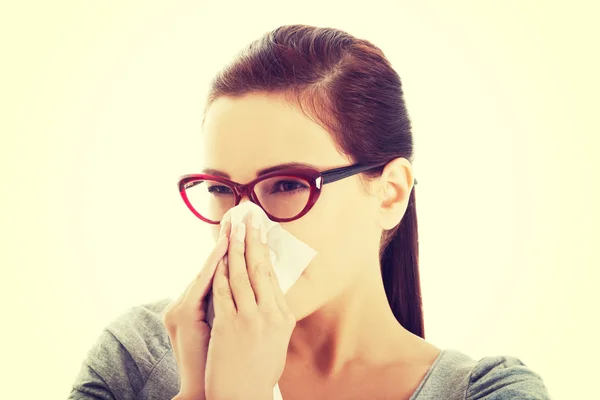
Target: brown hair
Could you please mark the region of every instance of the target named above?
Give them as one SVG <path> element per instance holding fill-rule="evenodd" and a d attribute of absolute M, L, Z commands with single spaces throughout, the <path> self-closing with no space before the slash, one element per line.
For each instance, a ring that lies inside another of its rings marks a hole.
<path fill-rule="evenodd" d="M 253 93 L 272 93 L 294 102 L 305 114 L 330 132 L 341 153 L 360 164 L 381 164 L 402 156 L 412 162 L 413 146 L 410 122 L 404 101 L 400 78 L 380 49 L 367 41 L 356 38 L 341 30 L 303 25 L 286 25 L 267 33 L 244 48 L 213 80 L 206 105 L 205 112 L 215 99 L 221 96 L 235 97 Z M 418 235 L 414 188 L 410 196 L 407 210 L 400 224 L 382 235 L 380 257 L 382 278 L 389 303 L 395 317 L 403 327 L 414 334 L 424 338 L 424 331 L 418 260 Z M 378 177 L 382 171 L 383 167 L 364 173 L 367 178 Z"/>

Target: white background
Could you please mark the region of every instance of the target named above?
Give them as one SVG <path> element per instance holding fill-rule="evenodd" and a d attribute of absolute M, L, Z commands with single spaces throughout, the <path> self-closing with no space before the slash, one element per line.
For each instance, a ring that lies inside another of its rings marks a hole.
<path fill-rule="evenodd" d="M 590 398 L 597 393 L 599 245 L 598 135 L 599 77 L 597 11 L 593 1 L 431 1 L 305 2 L 103 1 L 6 2 L 0 9 L 1 70 L 0 85 L 2 204 L 0 253 L 2 305 L 2 398 L 66 398 L 84 355 L 109 320 L 134 305 L 178 294 L 195 274 L 212 246 L 205 226 L 186 209 L 176 189 L 177 176 L 200 169 L 200 121 L 205 92 L 214 73 L 247 43 L 282 24 L 299 23 L 340 28 L 381 47 L 401 76 L 414 129 L 422 279 L 427 339 L 437 346 L 457 348 L 476 358 L 499 354 L 516 356 L 541 375 L 555 399 Z"/>

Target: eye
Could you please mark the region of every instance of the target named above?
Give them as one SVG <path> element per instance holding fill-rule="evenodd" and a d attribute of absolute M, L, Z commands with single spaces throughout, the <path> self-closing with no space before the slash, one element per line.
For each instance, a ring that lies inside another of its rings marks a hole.
<path fill-rule="evenodd" d="M 215 185 L 207 187 L 208 191 L 208 192 L 213 194 L 228 195 L 232 194 L 232 190 L 228 186 L 220 185 Z"/>
<path fill-rule="evenodd" d="M 288 192 L 295 192 L 293 191 L 308 189 L 308 185 L 306 183 L 299 181 L 287 180 L 289 181 L 279 181 L 272 186 L 271 194 L 275 193 Z"/>

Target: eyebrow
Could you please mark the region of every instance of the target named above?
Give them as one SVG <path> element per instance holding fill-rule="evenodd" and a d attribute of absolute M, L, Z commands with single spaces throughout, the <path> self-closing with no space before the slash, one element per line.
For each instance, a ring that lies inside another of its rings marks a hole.
<path fill-rule="evenodd" d="M 262 169 L 257 172 L 257 177 L 273 172 L 280 170 L 292 168 L 310 168 L 319 170 L 319 168 L 314 165 L 306 163 L 291 162 L 289 163 L 280 164 Z M 223 177 L 227 179 L 231 179 L 230 175 L 222 171 L 210 168 L 205 168 L 207 169 L 203 169 L 201 173 L 213 175 Z"/>

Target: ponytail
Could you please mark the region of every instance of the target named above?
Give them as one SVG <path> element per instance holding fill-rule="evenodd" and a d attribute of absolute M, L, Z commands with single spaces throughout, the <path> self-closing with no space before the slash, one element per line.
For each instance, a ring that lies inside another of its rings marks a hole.
<path fill-rule="evenodd" d="M 381 272 L 388 301 L 395 317 L 402 326 L 413 334 L 425 339 L 420 280 L 418 264 L 418 229 L 415 202 L 415 192 L 414 187 L 410 195 L 406 212 L 400 224 L 395 228 L 384 233 L 382 240 L 382 249 L 380 254 Z"/>

